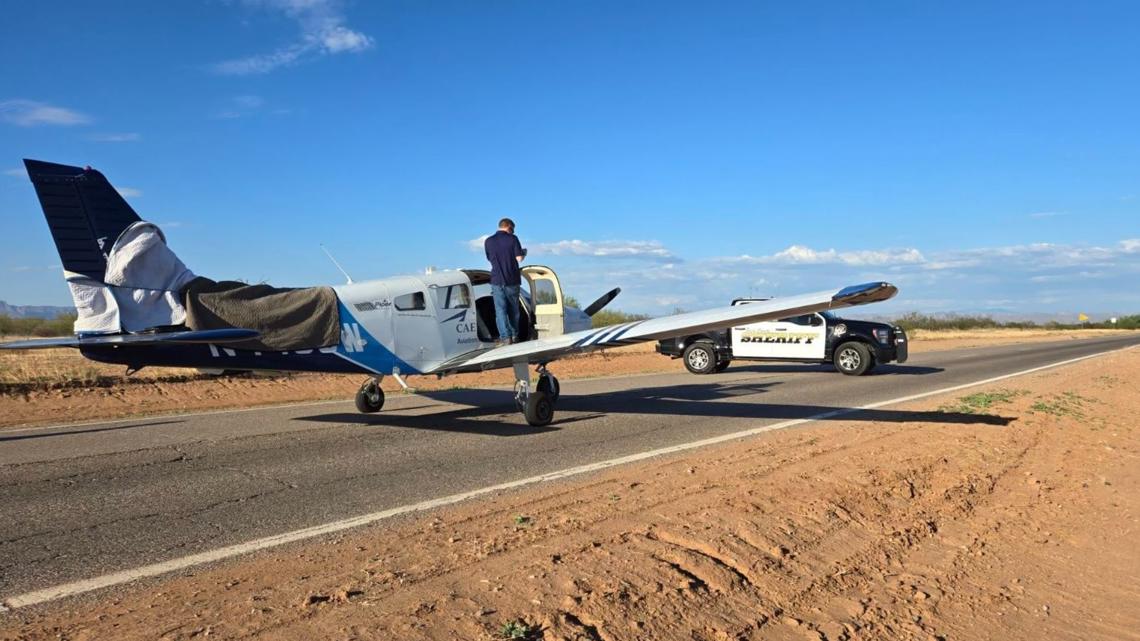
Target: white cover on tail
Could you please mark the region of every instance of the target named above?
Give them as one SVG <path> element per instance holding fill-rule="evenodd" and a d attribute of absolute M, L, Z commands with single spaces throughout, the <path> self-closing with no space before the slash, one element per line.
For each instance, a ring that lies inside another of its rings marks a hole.
<path fill-rule="evenodd" d="M 66 273 L 67 280 L 77 307 L 78 316 L 74 328 L 77 333 L 114 333 L 122 331 L 138 331 L 157 326 L 182 324 L 187 314 L 177 293 L 196 277 L 169 248 L 160 229 L 152 223 L 141 221 L 128 226 L 115 242 L 108 254 L 104 282 L 98 282 L 78 274 Z"/>
<path fill-rule="evenodd" d="M 75 333 L 117 333 L 121 331 L 118 305 L 110 288 L 103 283 L 73 272 L 64 271 L 77 313 L 77 318 L 73 326 Z"/>

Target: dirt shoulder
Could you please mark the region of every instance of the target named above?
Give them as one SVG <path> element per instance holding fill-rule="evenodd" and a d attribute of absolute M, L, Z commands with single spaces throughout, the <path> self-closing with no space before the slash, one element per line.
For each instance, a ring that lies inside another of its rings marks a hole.
<path fill-rule="evenodd" d="M 1140 596 L 1133 587 L 1140 568 L 1140 466 L 1140 399 L 1129 382 L 1140 376 L 1140 350 L 1130 350 L 980 388 L 885 409 L 881 420 L 824 422 L 465 504 L 232 563 L 95 601 L 6 615 L 0 637 L 23 639 L 199 639 L 496 639 L 511 622 L 533 627 L 531 638 L 617 641 L 627 639 L 1140 639 Z"/>
<path fill-rule="evenodd" d="M 360 375 L 318 375 L 213 377 L 198 374 L 191 370 L 152 368 L 126 378 L 122 368 L 89 362 L 73 350 L 41 350 L 29 352 L 0 352 L 0 428 L 131 417 L 137 416 L 352 398 L 363 379 Z M 655 354 L 653 344 L 643 344 L 559 360 L 553 369 L 561 379 L 682 371 L 681 362 Z M 1017 343 L 1076 340 L 1114 334 L 1113 330 L 1057 331 L 1041 330 L 980 330 L 965 332 L 918 332 L 911 342 L 911 353 Z M 444 378 L 420 377 L 412 379 L 411 384 L 425 390 L 486 387 L 511 383 L 509 371 L 502 370 Z M 404 393 L 390 376 L 383 384 L 389 394 Z"/>

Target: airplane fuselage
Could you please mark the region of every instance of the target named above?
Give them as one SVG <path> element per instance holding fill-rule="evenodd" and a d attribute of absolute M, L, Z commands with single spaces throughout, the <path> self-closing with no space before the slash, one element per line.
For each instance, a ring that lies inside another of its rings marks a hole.
<path fill-rule="evenodd" d="M 82 355 L 96 361 L 126 365 L 135 369 L 145 366 L 187 367 L 212 370 L 269 370 L 382 375 L 414 375 L 438 372 L 441 365 L 466 355 L 495 347 L 486 325 L 494 320 L 483 318 L 484 331 L 480 331 L 480 308 L 490 304 L 485 291 L 487 275 L 483 270 L 455 270 L 412 276 L 403 276 L 335 286 L 341 330 L 339 344 L 319 348 L 282 351 L 251 350 L 219 344 L 128 346 L 94 346 L 81 348 Z M 559 333 L 589 328 L 589 318 L 573 307 L 565 308 Z M 531 314 L 534 310 L 527 293 L 520 302 Z M 559 288 L 557 306 L 562 306 Z"/>

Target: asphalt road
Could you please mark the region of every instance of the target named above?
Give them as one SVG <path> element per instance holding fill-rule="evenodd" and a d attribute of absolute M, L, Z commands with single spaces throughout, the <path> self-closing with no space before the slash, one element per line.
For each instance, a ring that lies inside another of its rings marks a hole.
<path fill-rule="evenodd" d="M 1139 343 L 1140 335 L 917 354 L 907 364 L 883 366 L 869 377 L 845 377 L 828 368 L 806 365 L 738 365 L 721 374 L 699 377 L 684 373 L 564 382 L 554 424 L 544 428 L 527 427 L 506 390 L 465 391 L 392 398 L 382 414 L 358 415 L 350 401 L 0 432 L 0 598 L 310 526 L 574 466 L 783 421 L 962 384 Z M 883 407 L 835 419 L 902 422 L 917 418 L 910 412 Z M 941 420 L 975 424 L 979 417 L 942 413 Z"/>

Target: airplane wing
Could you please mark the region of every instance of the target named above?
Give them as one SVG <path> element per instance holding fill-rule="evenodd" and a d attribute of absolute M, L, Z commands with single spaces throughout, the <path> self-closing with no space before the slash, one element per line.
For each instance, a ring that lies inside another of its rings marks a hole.
<path fill-rule="evenodd" d="M 842 308 L 886 300 L 897 294 L 897 288 L 886 282 L 873 282 L 844 288 L 741 305 L 713 309 L 621 324 L 510 345 L 460 357 L 438 367 L 433 373 L 442 373 L 474 371 L 510 366 L 516 363 L 545 363 L 570 354 L 588 352 L 599 348 L 619 346 L 686 335 L 760 321 L 784 318 L 826 310 Z"/>
<path fill-rule="evenodd" d="M 259 331 L 246 329 L 214 329 L 216 330 L 178 331 L 159 333 L 148 333 L 84 336 L 37 339 L 0 343 L 0 349 L 37 349 L 63 347 L 79 347 L 105 345 L 146 345 L 150 344 L 225 343 L 247 340 L 259 336 Z"/>

